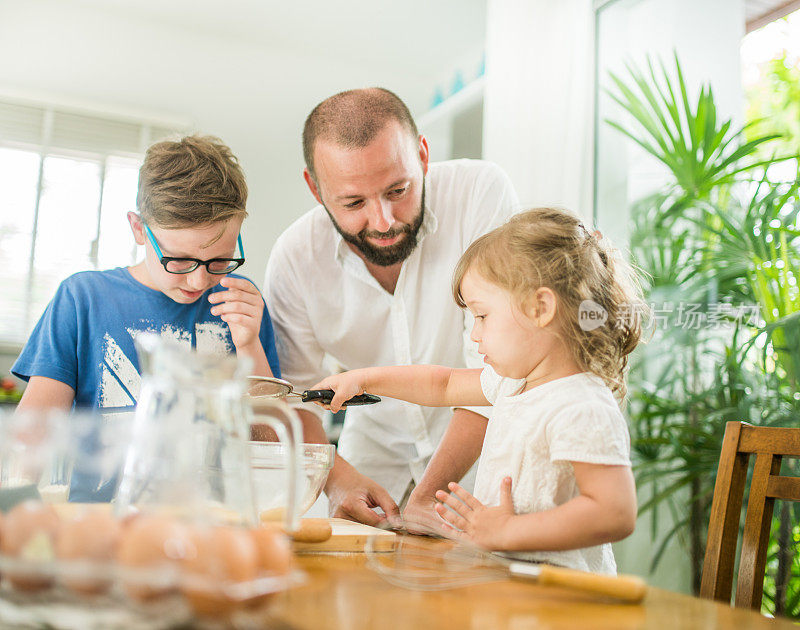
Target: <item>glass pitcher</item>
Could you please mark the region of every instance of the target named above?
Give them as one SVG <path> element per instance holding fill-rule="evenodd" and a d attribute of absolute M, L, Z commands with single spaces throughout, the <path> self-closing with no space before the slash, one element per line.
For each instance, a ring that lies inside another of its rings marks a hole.
<path fill-rule="evenodd" d="M 247 358 L 199 354 L 185 346 L 152 334 L 142 334 L 135 340 L 142 372 L 142 386 L 134 420 L 133 434 L 115 502 L 117 514 L 122 516 L 136 509 L 165 511 L 187 519 L 219 524 L 257 525 L 257 519 L 250 463 L 249 441 L 252 411 L 245 397 L 246 379 L 253 363 Z M 299 419 L 285 405 L 275 404 L 269 415 L 260 417 L 259 422 L 269 424 L 281 442 L 286 443 L 286 468 L 290 471 L 284 518 L 287 531 L 294 531 L 298 524 L 297 481 L 301 460 L 298 456 L 301 432 Z"/>

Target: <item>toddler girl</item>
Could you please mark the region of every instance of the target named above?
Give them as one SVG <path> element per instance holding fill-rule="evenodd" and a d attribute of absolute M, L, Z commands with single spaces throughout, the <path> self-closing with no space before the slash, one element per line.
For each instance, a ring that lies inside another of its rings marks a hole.
<path fill-rule="evenodd" d="M 329 407 L 335 412 L 346 399 L 366 391 L 429 406 L 492 405 L 481 453 L 473 496 L 456 483 L 449 483 L 449 493 L 438 491 L 436 510 L 450 534 L 512 557 L 613 575 L 617 571 L 610 544 L 631 534 L 637 511 L 635 488 L 630 466 L 628 429 L 619 405 L 624 397 L 627 356 L 640 340 L 642 303 L 630 268 L 603 244 L 598 233 L 590 234 L 579 219 L 564 210 L 541 208 L 519 213 L 502 226 L 476 240 L 463 255 L 454 273 L 453 294 L 457 303 L 475 317 L 471 335 L 487 365 L 482 369 L 453 369 L 437 366 L 402 366 L 359 369 L 326 378 L 313 389 L 333 389 L 336 393 Z"/>

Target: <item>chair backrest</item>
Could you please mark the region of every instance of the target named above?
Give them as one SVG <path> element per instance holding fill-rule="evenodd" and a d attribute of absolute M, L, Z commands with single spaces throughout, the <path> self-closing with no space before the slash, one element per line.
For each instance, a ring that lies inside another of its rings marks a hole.
<path fill-rule="evenodd" d="M 730 603 L 740 517 L 750 455 L 756 455 L 749 493 L 738 573 L 735 606 L 760 609 L 761 605 L 767 549 L 775 499 L 800 501 L 800 477 L 780 476 L 782 457 L 800 457 L 800 428 L 759 427 L 740 422 L 728 422 L 723 440 L 711 510 L 700 593 L 701 597 L 723 601 Z"/>

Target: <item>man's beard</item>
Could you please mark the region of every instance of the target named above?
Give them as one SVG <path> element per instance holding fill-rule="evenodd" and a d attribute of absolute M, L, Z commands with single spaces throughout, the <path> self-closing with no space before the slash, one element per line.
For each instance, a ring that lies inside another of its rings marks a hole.
<path fill-rule="evenodd" d="M 410 255 L 417 245 L 417 237 L 424 218 L 425 194 L 425 184 L 423 180 L 422 192 L 419 213 L 411 225 L 405 224 L 396 228 L 392 228 L 383 233 L 365 229 L 354 235 L 343 231 L 330 212 L 323 204 L 335 228 L 345 241 L 355 247 L 364 257 L 368 262 L 380 266 L 390 266 L 403 261 Z M 400 234 L 405 235 L 400 241 L 388 246 L 375 246 L 367 240 L 368 237 L 379 238 L 391 238 Z"/>

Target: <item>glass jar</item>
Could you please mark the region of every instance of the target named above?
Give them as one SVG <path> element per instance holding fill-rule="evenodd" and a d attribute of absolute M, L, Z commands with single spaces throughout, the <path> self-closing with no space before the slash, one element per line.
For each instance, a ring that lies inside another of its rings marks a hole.
<path fill-rule="evenodd" d="M 253 363 L 245 357 L 204 355 L 156 335 L 146 334 L 136 338 L 142 372 L 142 386 L 134 421 L 133 434 L 116 500 L 116 512 L 123 515 L 133 508 L 166 511 L 190 519 L 215 524 L 239 524 L 251 526 L 258 522 L 255 504 L 248 446 L 252 411 L 245 398 L 246 379 Z M 299 462 L 296 436 L 300 434 L 299 420 L 276 400 L 270 414 L 258 421 L 268 424 L 286 446 L 284 464 L 291 473 L 285 494 L 285 518 L 287 531 L 296 529 L 298 500 L 295 480 L 299 475 Z"/>

